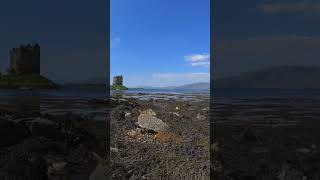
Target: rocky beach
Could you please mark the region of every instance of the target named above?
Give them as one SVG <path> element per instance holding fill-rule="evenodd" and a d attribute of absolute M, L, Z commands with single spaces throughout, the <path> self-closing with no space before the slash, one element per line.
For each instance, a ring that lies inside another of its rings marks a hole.
<path fill-rule="evenodd" d="M 13 95 L 1 96 L 0 113 L 0 125 L 1 129 L 0 134 L 0 179 L 7 180 L 81 180 L 95 179 L 92 177 L 103 169 L 104 175 L 108 174 L 106 160 L 108 157 L 108 150 L 107 146 L 108 138 L 107 134 L 108 130 L 108 102 L 104 100 L 99 101 L 94 99 L 82 98 L 46 97 L 27 94 L 29 96 Z"/>
<path fill-rule="evenodd" d="M 211 113 L 212 118 L 211 125 L 211 159 L 212 177 L 215 179 L 264 180 L 268 179 L 289 180 L 316 180 L 320 178 L 320 155 L 320 132 L 319 114 L 320 100 L 314 97 L 274 97 L 267 98 L 258 97 L 242 98 L 213 98 Z"/>
<path fill-rule="evenodd" d="M 173 94 L 159 93 L 155 94 L 143 93 L 136 93 L 134 94 L 123 94 L 113 95 L 110 128 L 110 147 L 111 177 L 114 179 L 188 179 L 209 179 L 210 170 L 209 151 L 209 94 Z"/>

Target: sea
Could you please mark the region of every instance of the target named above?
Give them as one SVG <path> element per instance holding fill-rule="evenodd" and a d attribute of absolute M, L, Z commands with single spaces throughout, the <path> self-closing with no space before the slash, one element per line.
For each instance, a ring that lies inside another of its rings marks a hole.
<path fill-rule="evenodd" d="M 320 114 L 320 90 L 310 89 L 213 89 L 211 93 L 211 122 L 213 127 L 216 123 L 228 124 L 234 126 L 249 124 L 255 126 L 295 126 L 306 120 L 319 120 Z"/>
<path fill-rule="evenodd" d="M 92 105 L 91 100 L 101 100 L 108 99 L 108 94 L 106 87 L 89 87 L 67 86 L 63 86 L 57 90 L 20 90 L 4 89 L 0 90 L 0 109 L 14 109 L 20 112 L 35 112 L 59 114 L 70 112 L 80 114 L 99 114 L 105 116 L 107 111 L 110 109 L 104 105 Z M 187 100 L 197 100 L 202 95 L 209 99 L 209 91 L 201 91 L 182 89 L 177 90 L 163 89 L 131 89 L 133 90 L 121 91 L 111 91 L 111 96 L 118 95 L 120 94 L 125 97 L 149 100 L 150 99 L 163 99 L 172 100 L 176 99 Z"/>
<path fill-rule="evenodd" d="M 119 95 L 143 100 L 158 99 L 166 100 L 199 101 L 207 101 L 211 100 L 211 123 L 228 123 L 235 125 L 249 122 L 254 125 L 272 126 L 277 125 L 295 125 L 305 119 L 318 119 L 320 116 L 320 90 L 265 89 L 214 89 L 210 91 L 182 89 L 177 90 L 169 89 L 134 89 L 126 91 L 111 91 L 111 96 Z M 68 112 L 83 114 L 99 115 L 102 119 L 107 115 L 107 111 L 111 109 L 103 105 L 92 105 L 89 101 L 95 99 L 107 99 L 108 93 L 106 88 L 102 87 L 89 88 L 69 87 L 63 87 L 58 90 L 0 90 L 0 109 L 16 109 L 23 112 L 38 111 L 45 113 L 62 114 Z"/>

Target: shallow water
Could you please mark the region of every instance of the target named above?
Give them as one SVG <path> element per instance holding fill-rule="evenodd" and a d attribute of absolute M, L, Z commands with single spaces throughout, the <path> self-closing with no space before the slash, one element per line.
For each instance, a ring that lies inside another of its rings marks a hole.
<path fill-rule="evenodd" d="M 34 90 L 30 91 L 12 90 L 0 90 L 0 108 L 5 109 L 11 109 L 20 112 L 37 112 L 49 114 L 60 114 L 71 113 L 83 115 L 95 115 L 99 116 L 106 117 L 109 108 L 104 105 L 99 105 L 99 106 L 89 102 L 89 100 L 94 99 L 104 99 L 108 96 L 104 88 L 97 89 L 97 88 L 92 89 L 74 88 L 63 88 L 58 90 Z"/>
<path fill-rule="evenodd" d="M 211 124 L 220 123 L 236 126 L 245 124 L 249 124 L 255 126 L 268 126 L 272 127 L 277 126 L 296 126 L 305 120 L 319 120 L 320 111 L 320 91 L 316 90 L 269 90 L 263 89 L 259 90 L 247 89 L 227 89 L 224 91 L 222 89 L 213 91 L 213 95 L 211 98 Z"/>

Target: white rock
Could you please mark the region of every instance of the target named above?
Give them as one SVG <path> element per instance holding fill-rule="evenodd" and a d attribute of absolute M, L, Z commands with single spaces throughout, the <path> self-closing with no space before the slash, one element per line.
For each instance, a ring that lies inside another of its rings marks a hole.
<path fill-rule="evenodd" d="M 142 111 L 138 118 L 138 125 L 142 128 L 149 130 L 152 130 L 156 132 L 163 131 L 168 131 L 169 128 L 167 124 L 160 119 L 156 117 L 155 118 L 155 114 L 153 110 Z"/>

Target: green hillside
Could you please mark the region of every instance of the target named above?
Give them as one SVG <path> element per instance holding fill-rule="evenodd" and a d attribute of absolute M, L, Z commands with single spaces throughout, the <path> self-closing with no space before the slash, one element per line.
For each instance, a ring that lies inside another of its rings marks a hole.
<path fill-rule="evenodd" d="M 127 90 L 129 89 L 125 86 L 117 85 L 112 85 L 111 88 L 111 90 Z"/>
<path fill-rule="evenodd" d="M 34 74 L 25 74 L 19 75 L 15 74 L 11 74 L 9 75 L 1 75 L 0 78 L 0 88 L 14 88 L 27 87 L 45 89 L 51 89 L 58 88 L 58 85 L 53 82 L 47 78 L 40 75 Z"/>

